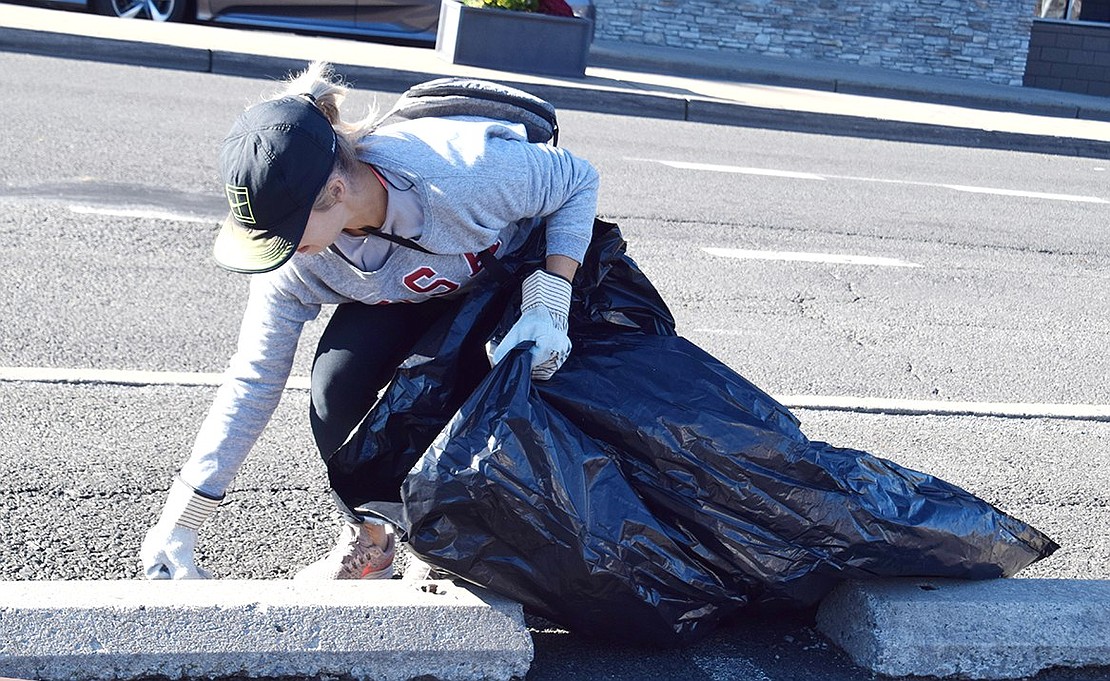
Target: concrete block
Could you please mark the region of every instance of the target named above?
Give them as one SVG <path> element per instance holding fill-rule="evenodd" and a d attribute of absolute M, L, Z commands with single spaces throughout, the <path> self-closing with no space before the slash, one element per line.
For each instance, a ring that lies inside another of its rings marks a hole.
<path fill-rule="evenodd" d="M 0 677 L 52 680 L 122 679 L 153 676 L 173 678 L 233 676 L 267 677 L 333 675 L 347 678 L 386 681 L 426 678 L 467 681 L 524 678 L 534 653 L 520 605 L 480 589 L 448 581 L 407 582 L 394 580 L 303 585 L 292 581 L 213 580 L 185 582 L 103 581 L 0 582 Z"/>
<path fill-rule="evenodd" d="M 977 679 L 1007 679 L 1031 676 L 1048 667 L 1110 667 L 1110 581 L 1015 579 L 976 581 L 903 579 L 844 583 L 820 604 L 816 627 L 861 666 L 886 676 L 932 676 Z"/>

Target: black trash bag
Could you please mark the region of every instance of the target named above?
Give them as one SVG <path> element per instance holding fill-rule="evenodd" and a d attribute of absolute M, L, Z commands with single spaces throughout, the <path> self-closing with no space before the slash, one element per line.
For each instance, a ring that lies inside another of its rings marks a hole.
<path fill-rule="evenodd" d="M 585 436 L 578 428 L 539 398 L 530 380 L 530 357 L 520 350 L 512 352 L 477 389 L 402 486 L 403 522 L 410 548 L 431 563 L 524 604 L 526 608 L 578 632 L 597 633 L 643 642 L 674 643 L 676 638 L 694 638 L 746 602 L 745 594 L 731 590 L 688 554 L 687 538 L 656 518 L 625 477 L 618 452 Z"/>
<path fill-rule="evenodd" d="M 324 457 L 332 489 L 337 498 L 351 510 L 373 502 L 398 502 L 400 485 L 417 460 L 489 370 L 484 344 L 504 314 L 506 303 L 513 295 L 512 287 L 486 285 L 458 301 L 453 313 L 446 314 L 420 339 L 409 357 L 401 364 L 375 404 L 344 445 Z M 389 516 L 391 512 L 379 511 L 379 515 Z"/>
<path fill-rule="evenodd" d="M 760 610 L 801 609 L 815 605 L 839 580 L 903 576 L 979 579 L 1010 576 L 1058 548 L 1044 535 L 953 484 L 862 452 L 807 440 L 791 413 L 754 385 L 682 337 L 612 336 L 582 341 L 554 379 L 536 386 L 543 403 L 615 453 L 624 477 L 655 517 L 685 537 L 684 547 L 734 593 L 744 593 Z"/>
<path fill-rule="evenodd" d="M 323 454 L 333 492 L 347 508 L 363 510 L 387 517 L 396 516 L 399 490 L 405 476 L 490 368 L 484 348 L 487 339 L 503 337 L 519 312 L 520 280 L 540 266 L 546 247 L 544 230 L 538 226 L 522 228 L 514 241 L 505 246 L 513 251 L 502 262 L 507 280 L 484 275 L 457 303 L 457 307 L 424 335 L 385 388 L 382 395 L 345 444 L 333 452 Z M 597 220 L 589 251 L 575 279 L 572 332 L 674 334 L 674 321 L 669 309 L 642 272 L 625 254 L 625 244 L 615 224 Z"/>
<path fill-rule="evenodd" d="M 810 607 L 842 579 L 887 576 L 983 578 L 1011 575 L 1057 548 L 1041 533 L 951 484 L 860 452 L 807 440 L 792 413 L 765 393 L 674 332 L 673 319 L 655 289 L 625 253 L 617 227 L 598 222 L 593 244 L 576 280 L 571 315 L 573 353 L 553 379 L 532 386 L 522 352 L 481 379 L 468 361 L 467 345 L 502 335 L 517 315 L 518 287 L 489 281 L 460 303 L 457 314 L 425 339 L 435 358 L 417 353 L 401 370 L 365 423 L 367 430 L 333 458 L 363 476 L 352 481 L 339 472 L 332 480 L 347 484 L 345 500 L 401 501 L 401 505 L 370 504 L 397 523 L 413 551 L 432 564 L 524 603 L 530 610 L 582 633 L 653 643 L 687 643 L 709 633 L 720 619 L 743 608 L 770 611 Z M 533 236 L 506 264 L 518 277 L 537 266 L 543 251 L 542 234 Z"/>
<path fill-rule="evenodd" d="M 861 452 L 806 440 L 788 410 L 680 336 L 614 335 L 580 344 L 554 379 L 532 385 L 524 353 L 493 370 L 418 463 L 401 488 L 408 544 L 427 561 L 524 604 L 529 610 L 580 633 L 651 644 L 687 644 L 712 631 L 720 619 L 747 605 L 763 614 L 812 607 L 841 580 L 904 576 L 980 579 L 1011 575 L 1057 548 L 1046 536 L 952 484 Z"/>

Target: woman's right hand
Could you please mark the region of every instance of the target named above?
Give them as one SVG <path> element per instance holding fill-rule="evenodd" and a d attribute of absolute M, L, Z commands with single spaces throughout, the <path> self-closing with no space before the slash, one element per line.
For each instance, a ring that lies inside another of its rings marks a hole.
<path fill-rule="evenodd" d="M 195 549 L 197 538 L 197 530 L 174 525 L 167 527 L 158 523 L 147 532 L 140 550 L 140 556 L 146 579 L 152 580 L 171 579 L 211 579 L 211 573 L 198 567 L 195 560 Z"/>
<path fill-rule="evenodd" d="M 211 579 L 211 574 L 196 565 L 195 554 L 198 529 L 218 506 L 223 498 L 213 498 L 200 493 L 179 478 L 175 478 L 158 521 L 147 533 L 140 549 L 140 557 L 145 577 L 152 580 L 163 579 Z"/>

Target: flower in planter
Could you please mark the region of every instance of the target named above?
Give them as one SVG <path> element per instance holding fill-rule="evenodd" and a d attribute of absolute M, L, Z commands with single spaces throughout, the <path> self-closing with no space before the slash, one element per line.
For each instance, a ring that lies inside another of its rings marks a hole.
<path fill-rule="evenodd" d="M 488 7 L 515 11 L 534 12 L 558 16 L 574 16 L 572 10 L 565 0 L 462 0 L 465 5 L 472 7 Z"/>
<path fill-rule="evenodd" d="M 534 12 L 538 10 L 538 0 L 463 0 L 463 4 L 472 7 L 486 7 L 517 11 Z"/>
<path fill-rule="evenodd" d="M 539 0 L 539 12 L 551 15 L 571 17 L 574 16 L 573 10 L 565 0 Z"/>

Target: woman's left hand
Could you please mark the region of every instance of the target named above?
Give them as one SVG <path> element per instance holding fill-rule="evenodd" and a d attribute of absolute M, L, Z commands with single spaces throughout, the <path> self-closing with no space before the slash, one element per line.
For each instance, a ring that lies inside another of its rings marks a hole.
<path fill-rule="evenodd" d="M 513 348 L 525 341 L 533 341 L 531 371 L 533 380 L 548 380 L 562 365 L 571 351 L 571 342 L 568 336 L 568 318 L 572 292 L 571 283 L 562 277 L 541 269 L 528 276 L 522 284 L 521 316 L 498 345 L 492 356 L 493 363 L 497 364 Z"/>

